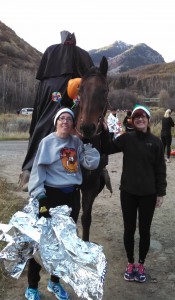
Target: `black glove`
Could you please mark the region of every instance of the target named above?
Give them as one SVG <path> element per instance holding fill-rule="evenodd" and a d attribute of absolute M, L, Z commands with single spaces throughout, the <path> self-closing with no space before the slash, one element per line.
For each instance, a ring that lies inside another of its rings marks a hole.
<path fill-rule="evenodd" d="M 43 196 L 38 197 L 39 205 L 39 215 L 38 215 L 40 219 L 42 217 L 49 218 L 51 217 L 49 213 L 48 202 L 47 196 L 45 195 L 41 195 Z"/>

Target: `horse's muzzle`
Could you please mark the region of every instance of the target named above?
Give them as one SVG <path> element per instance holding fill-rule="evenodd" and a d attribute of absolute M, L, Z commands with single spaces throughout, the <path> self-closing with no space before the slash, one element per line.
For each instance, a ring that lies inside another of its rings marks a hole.
<path fill-rule="evenodd" d="M 83 122 L 80 126 L 80 130 L 82 135 L 84 136 L 82 137 L 89 139 L 93 137 L 96 131 L 96 127 L 95 124 L 91 123 L 92 124 L 83 124 Z"/>

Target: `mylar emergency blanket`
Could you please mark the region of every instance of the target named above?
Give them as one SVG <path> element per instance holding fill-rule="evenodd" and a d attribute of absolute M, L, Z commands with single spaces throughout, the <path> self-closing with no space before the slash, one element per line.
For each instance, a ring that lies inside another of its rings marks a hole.
<path fill-rule="evenodd" d="M 28 260 L 33 257 L 45 270 L 51 274 L 59 277 L 72 286 L 76 294 L 80 297 L 90 300 L 100 300 L 103 296 L 103 289 L 106 272 L 106 260 L 102 246 L 91 242 L 84 242 L 77 234 L 77 227 L 73 220 L 70 216 L 71 208 L 65 205 L 50 209 L 51 218 L 37 218 L 38 203 L 32 199 L 29 199 L 29 204 L 21 211 L 16 212 L 12 217 L 9 224 L 0 224 L 0 240 L 8 243 L 0 253 L 0 259 L 3 263 L 6 271 L 11 277 L 18 279 L 23 271 Z"/>

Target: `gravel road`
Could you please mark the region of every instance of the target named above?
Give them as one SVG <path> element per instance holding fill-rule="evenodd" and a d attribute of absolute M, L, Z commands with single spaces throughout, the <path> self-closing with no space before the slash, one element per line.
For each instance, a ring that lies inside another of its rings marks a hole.
<path fill-rule="evenodd" d="M 127 261 L 123 243 L 123 223 L 119 198 L 119 188 L 122 166 L 122 153 L 110 155 L 108 169 L 111 178 L 113 190 L 113 194 L 111 196 L 108 190 L 104 189 L 96 199 L 93 206 L 92 223 L 91 227 L 90 240 L 98 243 L 103 246 L 107 261 L 107 274 L 105 283 L 103 300 L 141 300 L 175 300 L 175 261 L 174 257 L 175 249 L 175 244 L 174 240 L 175 232 L 174 220 L 175 212 L 175 203 L 174 199 L 175 191 L 174 177 L 175 171 L 175 158 L 172 158 L 172 162 L 167 165 L 167 180 L 168 184 L 167 191 L 167 195 L 164 203 L 160 209 L 156 209 L 151 232 L 151 245 L 149 254 L 146 263 L 147 280 L 145 284 L 129 283 L 123 279 L 123 273 L 125 269 Z M 22 164 L 26 154 L 28 141 L 0 141 L 0 177 L 17 186 Z M 26 286 L 26 270 L 19 280 L 7 278 L 7 288 L 3 299 L 8 300 L 24 300 L 24 293 Z M 42 271 L 40 286 L 45 295 L 45 299 L 56 299 L 46 291 L 46 287 L 48 276 L 46 272 Z M 66 285 L 72 300 L 83 299 L 78 297 L 70 287 Z M 136 232 L 136 257 L 138 246 L 138 232 Z M 27 199 L 27 193 L 19 192 L 23 199 Z M 78 227 L 81 234 L 81 225 L 79 219 Z M 175 140 L 171 145 L 175 146 Z"/>
<path fill-rule="evenodd" d="M 26 154 L 28 143 L 28 141 L 0 141 L 0 176 L 6 179 L 8 178 L 8 182 L 13 183 L 18 183 L 19 176 L 18 178 L 17 175 L 21 173 L 21 167 Z M 15 169 L 13 166 L 15 161 Z"/>

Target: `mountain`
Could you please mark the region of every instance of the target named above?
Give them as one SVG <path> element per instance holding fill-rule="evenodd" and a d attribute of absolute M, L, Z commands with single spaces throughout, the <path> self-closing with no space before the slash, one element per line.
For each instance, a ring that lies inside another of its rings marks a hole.
<path fill-rule="evenodd" d="M 152 100 L 153 105 L 160 105 L 168 108 L 170 106 L 175 109 L 175 62 L 167 64 L 159 53 L 146 45 L 147 44 L 142 43 L 135 45 L 129 45 L 119 41 L 109 46 L 98 49 L 92 50 L 89 52 L 94 61 L 97 66 L 103 55 L 105 55 L 108 59 L 108 63 L 109 67 L 108 71 L 109 95 L 109 100 L 111 105 L 118 108 L 123 109 L 127 107 L 132 108 L 135 102 L 139 102 L 139 99 L 156 99 L 157 103 Z"/>
<path fill-rule="evenodd" d="M 108 59 L 109 69 L 108 74 L 110 75 L 115 74 L 139 67 L 140 66 L 154 64 L 158 64 L 165 63 L 164 59 L 163 58 L 159 53 L 143 43 L 135 45 L 136 46 L 126 44 L 123 42 L 119 41 L 107 47 L 89 51 L 90 54 L 95 64 L 98 65 L 103 55 L 107 57 Z"/>
<path fill-rule="evenodd" d="M 35 73 L 37 69 L 42 56 L 42 53 L 38 51 L 38 50 L 34 48 L 25 41 L 17 36 L 15 32 L 10 28 L 0 21 L 0 68 L 4 65 L 9 66 L 7 67 L 18 69 L 35 71 Z"/>
<path fill-rule="evenodd" d="M 108 60 L 114 57 L 123 53 L 133 47 L 133 45 L 129 45 L 121 41 L 117 41 L 112 44 L 108 46 L 101 48 L 97 49 L 93 49 L 89 51 L 89 53 L 95 65 L 99 65 L 99 64 L 101 60 L 102 56 L 106 56 Z"/>
<path fill-rule="evenodd" d="M 145 44 L 142 43 L 132 47 L 121 54 L 114 57 L 115 58 L 109 59 L 109 73 L 112 74 L 116 73 L 123 72 L 136 68 L 140 66 L 165 63 L 165 62 L 162 56 L 156 51 L 149 47 Z"/>
<path fill-rule="evenodd" d="M 32 107 L 34 102 L 38 82 L 35 78 L 36 74 L 42 55 L 38 50 L 34 48 L 25 41 L 16 35 L 16 33 L 10 28 L 0 21 L 0 112 L 13 112 L 18 110 L 24 107 Z"/>

